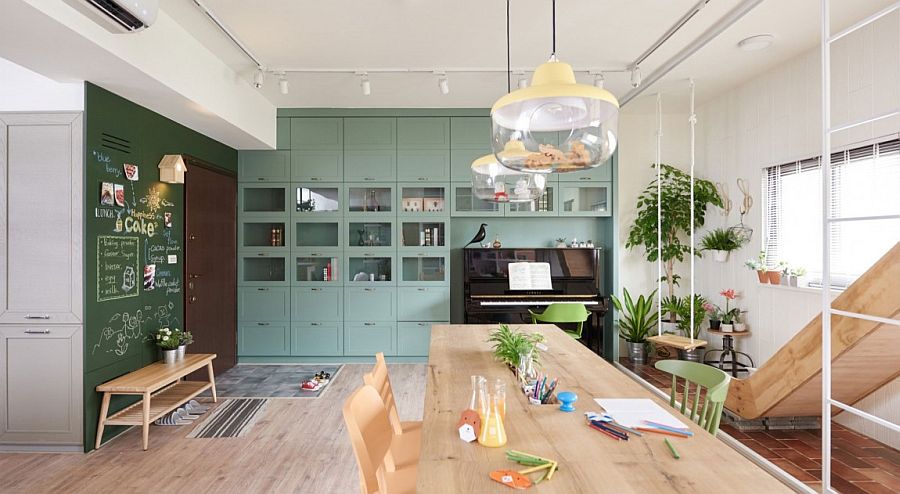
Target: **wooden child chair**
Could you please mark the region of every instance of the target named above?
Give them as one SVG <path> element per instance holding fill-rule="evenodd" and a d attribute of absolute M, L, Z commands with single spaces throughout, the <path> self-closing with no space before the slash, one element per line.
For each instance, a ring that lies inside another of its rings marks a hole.
<path fill-rule="evenodd" d="M 672 374 L 672 390 L 670 396 L 670 405 L 676 409 L 676 399 L 678 379 L 682 377 L 684 386 L 680 409 L 680 413 L 688 417 L 712 435 L 716 435 L 719 428 L 723 408 L 731 378 L 721 370 L 701 363 L 678 360 L 662 360 L 655 363 L 655 368 Z M 687 410 L 687 405 L 690 400 L 691 385 L 695 386 L 691 408 Z M 702 408 L 700 404 L 701 394 L 705 388 Z"/>
<path fill-rule="evenodd" d="M 357 461 L 359 469 L 361 492 L 365 494 L 395 494 L 414 493 L 416 489 L 416 464 L 410 465 L 402 468 L 397 466 L 392 451 L 392 444 L 396 438 L 387 411 L 377 390 L 371 386 L 365 385 L 353 393 L 345 402 L 343 408 L 343 416 Z"/>
<path fill-rule="evenodd" d="M 538 322 L 555 323 L 571 323 L 578 324 L 575 331 L 563 330 L 575 339 L 580 339 L 582 335 L 584 321 L 590 316 L 590 312 L 581 303 L 554 303 L 547 306 L 543 313 L 536 313 L 530 310 L 529 311 L 532 317 L 532 323 L 537 324 Z"/>
<path fill-rule="evenodd" d="M 416 464 L 420 455 L 422 421 L 401 421 L 399 415 L 389 376 L 384 354 L 380 352 L 376 354 L 376 364 L 370 373 L 364 374 L 363 378 L 364 384 L 371 386 L 378 391 L 388 415 L 395 436 L 391 449 L 395 461 L 398 467 L 403 467 Z"/>

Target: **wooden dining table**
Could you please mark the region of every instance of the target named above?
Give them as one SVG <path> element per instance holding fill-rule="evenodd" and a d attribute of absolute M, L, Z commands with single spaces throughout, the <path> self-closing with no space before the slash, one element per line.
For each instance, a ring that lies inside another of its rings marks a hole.
<path fill-rule="evenodd" d="M 523 331 L 543 333 L 548 350 L 541 352 L 539 372 L 559 379 L 558 391 L 572 391 L 578 395 L 575 412 L 561 412 L 558 405 L 531 405 L 518 386 L 514 374 L 504 365 L 493 358 L 488 336 L 497 325 L 433 325 L 428 366 L 421 453 L 418 468 L 417 493 L 513 493 L 512 489 L 490 479 L 489 474 L 493 470 L 527 468 L 506 459 L 506 450 L 517 450 L 557 461 L 560 467 L 551 478 L 533 486 L 528 491 L 538 493 L 764 493 L 793 492 L 767 472 L 669 407 L 667 403 L 553 325 L 511 325 Z M 584 416 L 585 411 L 603 412 L 593 398 L 648 398 L 657 402 L 690 427 L 694 434 L 691 438 L 679 438 L 649 433 L 623 440 L 615 440 L 589 427 Z M 509 440 L 504 447 L 491 448 L 460 440 L 457 428 L 458 417 L 468 406 L 471 394 L 471 375 L 484 375 L 491 383 L 500 378 L 507 384 L 505 429 Z M 669 437 L 681 456 L 676 460 L 663 441 Z"/>

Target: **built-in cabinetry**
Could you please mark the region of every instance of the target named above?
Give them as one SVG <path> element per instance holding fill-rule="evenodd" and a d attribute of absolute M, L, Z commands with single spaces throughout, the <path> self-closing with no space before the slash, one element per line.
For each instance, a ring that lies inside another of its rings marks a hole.
<path fill-rule="evenodd" d="M 82 448 L 83 292 L 83 185 L 82 114 L 57 113 L 33 114 L 0 114 L 0 277 L 0 449 L 32 448 L 69 450 Z"/>

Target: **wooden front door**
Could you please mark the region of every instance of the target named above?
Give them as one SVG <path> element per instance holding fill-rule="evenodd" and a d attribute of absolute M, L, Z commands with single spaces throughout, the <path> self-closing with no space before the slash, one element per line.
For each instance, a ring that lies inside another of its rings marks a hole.
<path fill-rule="evenodd" d="M 188 171 L 185 176 L 185 291 L 185 327 L 194 335 L 194 344 L 187 350 L 192 353 L 214 353 L 218 355 L 213 362 L 216 375 L 236 365 L 236 208 L 237 188 L 235 175 L 215 168 L 192 159 L 187 159 Z"/>

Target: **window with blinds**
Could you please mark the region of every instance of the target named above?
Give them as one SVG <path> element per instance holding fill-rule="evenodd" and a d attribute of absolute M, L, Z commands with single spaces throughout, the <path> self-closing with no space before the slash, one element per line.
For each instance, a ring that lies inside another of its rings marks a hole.
<path fill-rule="evenodd" d="M 763 171 L 764 196 L 764 245 L 770 269 L 780 261 L 792 267 L 807 268 L 807 279 L 810 286 L 821 286 L 822 248 L 822 207 L 820 158 L 815 158 L 769 167 Z M 843 218 L 892 215 L 900 214 L 900 138 L 831 154 L 831 174 L 829 216 Z M 830 240 L 832 283 L 834 287 L 846 286 L 866 270 L 900 239 L 900 219 L 882 219 L 836 222 L 832 226 Z"/>

